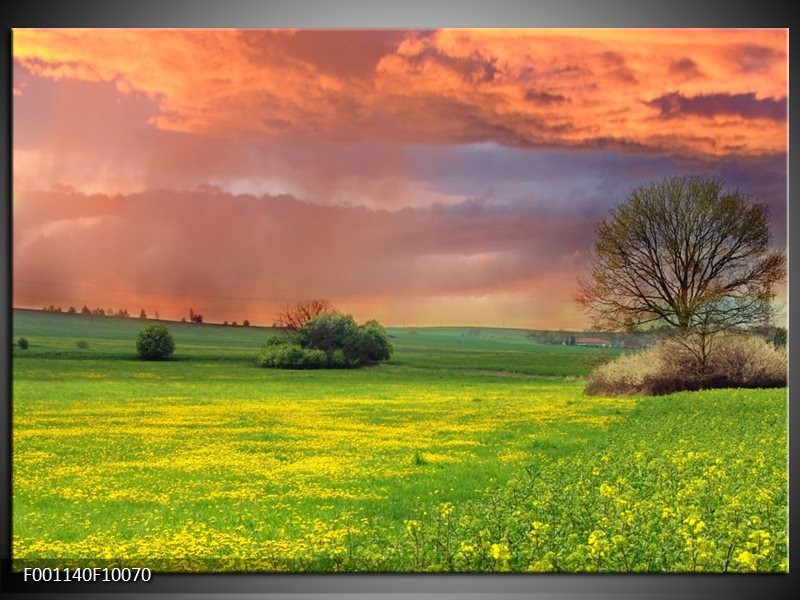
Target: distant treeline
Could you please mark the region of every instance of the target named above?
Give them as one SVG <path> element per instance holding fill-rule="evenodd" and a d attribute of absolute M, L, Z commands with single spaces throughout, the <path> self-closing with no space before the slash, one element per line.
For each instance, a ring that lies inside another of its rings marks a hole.
<path fill-rule="evenodd" d="M 92 309 L 85 305 L 79 310 L 74 306 L 70 306 L 65 311 L 61 306 L 57 306 L 51 305 L 42 307 L 43 311 L 71 314 L 76 314 L 92 316 L 100 316 L 130 318 L 131 316 L 126 308 L 122 308 L 115 310 L 111 308 L 104 309 L 99 307 Z M 203 314 L 195 313 L 191 307 L 187 318 L 183 316 L 180 320 L 181 322 L 204 323 Z M 238 322 L 224 320 L 222 325 L 239 326 Z M 148 318 L 146 311 L 142 308 L 139 314 L 139 318 L 144 319 Z M 250 326 L 250 321 L 245 319 L 240 322 L 242 326 Z M 153 319 L 160 320 L 160 314 L 155 310 Z"/>
<path fill-rule="evenodd" d="M 667 332 L 663 329 L 654 329 L 649 331 L 632 333 L 606 332 L 554 331 L 531 331 L 526 336 L 539 344 L 599 347 L 607 347 L 625 349 L 642 349 L 654 345 L 658 339 Z M 751 328 L 749 332 L 758 337 L 762 338 L 776 346 L 786 346 L 787 332 L 786 327 L 766 326 Z"/>
<path fill-rule="evenodd" d="M 656 341 L 656 335 L 650 332 L 644 333 L 589 332 L 579 331 L 560 331 L 532 331 L 528 333 L 527 337 L 538 343 L 554 345 L 583 346 L 639 349 L 648 347 Z"/>

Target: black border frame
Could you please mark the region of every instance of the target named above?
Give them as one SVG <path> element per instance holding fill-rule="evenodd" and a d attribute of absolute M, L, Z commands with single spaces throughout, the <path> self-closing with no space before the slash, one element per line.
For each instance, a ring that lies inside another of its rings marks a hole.
<path fill-rule="evenodd" d="M 4 151 L 0 153 L 0 190 L 4 191 L 0 236 L 4 257 L 0 264 L 0 339 L 9 341 L 11 332 L 11 135 L 11 28 L 17 27 L 248 27 L 366 28 L 503 27 L 763 27 L 790 29 L 791 21 L 786 3 L 769 0 L 743 4 L 720 0 L 691 1 L 683 0 L 408 0 L 392 2 L 388 0 L 227 0 L 142 0 L 126 3 L 33 0 L 15 5 L 7 4 L 0 13 L 0 79 L 3 89 L 0 99 L 0 138 Z M 157 575 L 147 584 L 26 584 L 10 570 L 11 390 L 9 343 L 0 343 L 0 371 L 3 375 L 0 396 L 0 593 L 14 595 L 69 593 L 115 595 L 122 592 L 144 593 L 154 598 L 176 593 L 205 593 L 223 596 L 245 593 L 268 593 L 272 598 L 310 598 L 349 597 L 355 593 L 386 598 L 460 598 L 464 597 L 545 598 L 619 597 L 656 598 L 683 596 L 690 598 L 785 597 L 799 570 L 796 520 L 790 520 L 790 573 L 786 575 L 286 575 Z M 790 391 L 795 361 L 790 358 L 789 392 L 790 462 L 798 455 L 798 438 L 790 435 L 797 418 L 792 416 L 797 394 Z M 790 209 L 795 194 L 789 184 L 787 203 L 789 232 L 797 219 Z M 798 241 L 788 236 L 789 257 L 796 256 Z M 798 102 L 790 93 L 788 114 L 797 114 Z M 797 477 L 790 474 L 790 498 L 796 497 Z M 789 323 L 789 345 L 798 338 L 798 330 Z M 788 155 L 788 174 L 794 173 L 798 160 Z M 789 277 L 789 312 L 794 285 Z M 790 47 L 790 81 L 794 63 Z M 790 128 L 790 144 L 797 137 Z"/>

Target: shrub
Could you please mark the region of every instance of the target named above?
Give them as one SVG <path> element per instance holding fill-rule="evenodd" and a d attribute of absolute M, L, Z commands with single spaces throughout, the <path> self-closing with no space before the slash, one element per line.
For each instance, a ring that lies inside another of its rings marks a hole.
<path fill-rule="evenodd" d="M 332 351 L 328 356 L 328 364 L 329 368 L 350 368 L 358 366 L 356 363 L 354 363 L 348 359 L 343 350 L 339 349 Z"/>
<path fill-rule="evenodd" d="M 166 326 L 159 324 L 150 324 L 141 330 L 137 336 L 136 342 L 136 346 L 138 354 L 142 359 L 149 360 L 157 360 L 165 358 L 173 353 L 175 346 L 173 338 Z"/>
<path fill-rule="evenodd" d="M 29 348 L 29 344 L 28 340 L 24 337 L 20 337 L 17 343 L 20 348 L 24 350 Z"/>
<path fill-rule="evenodd" d="M 645 351 L 621 356 L 616 359 L 597 368 L 591 374 L 584 393 L 591 395 L 613 395 L 636 394 L 661 395 L 686 390 L 710 389 L 725 387 L 756 388 L 781 387 L 786 385 L 787 356 L 784 348 L 775 348 L 766 341 L 752 336 L 737 334 L 722 334 L 715 339 L 704 372 L 697 358 L 682 344 L 675 340 L 665 340 Z"/>
<path fill-rule="evenodd" d="M 300 368 L 310 369 L 323 368 L 328 367 L 328 356 L 324 351 L 317 349 L 312 349 L 304 348 L 299 363 Z"/>
<path fill-rule="evenodd" d="M 258 358 L 257 364 L 262 367 L 268 367 L 290 369 L 308 369 L 323 368 L 327 366 L 328 362 L 327 354 L 321 350 L 304 348 L 297 344 L 293 343 L 282 343 L 265 346 Z"/>
<path fill-rule="evenodd" d="M 335 313 L 317 315 L 297 331 L 297 341 L 302 347 L 319 349 L 329 353 L 337 349 L 344 349 L 352 343 L 351 339 L 358 334 L 358 326 L 352 316 Z"/>
<path fill-rule="evenodd" d="M 349 337 L 344 348 L 345 354 L 350 361 L 360 365 L 369 365 L 389 358 L 392 352 L 392 347 L 385 329 L 375 321 L 369 321 L 358 328 L 357 332 Z"/>
<path fill-rule="evenodd" d="M 783 387 L 787 381 L 787 355 L 785 347 L 776 348 L 769 341 L 754 337 L 740 335 L 725 337 L 720 345 L 711 356 L 710 368 L 712 387 L 735 387 L 760 388 Z"/>
<path fill-rule="evenodd" d="M 598 367 L 590 374 L 588 383 L 584 392 L 589 395 L 617 395 L 645 393 L 648 383 L 656 379 L 664 369 L 661 359 L 661 353 L 658 348 L 651 348 L 644 351 L 630 354 L 624 354 L 613 360 Z"/>
<path fill-rule="evenodd" d="M 89 345 L 87 341 L 83 340 L 80 340 L 76 341 L 76 346 L 80 349 L 89 349 Z"/>
<path fill-rule="evenodd" d="M 267 347 L 274 346 L 285 345 L 291 343 L 291 339 L 284 335 L 273 334 L 267 341 L 266 344 Z"/>
<path fill-rule="evenodd" d="M 299 356 L 303 349 L 294 344 L 281 344 L 277 345 L 265 346 L 262 350 L 257 360 L 258 365 L 264 367 L 290 368 L 290 365 L 295 364 L 299 361 Z"/>

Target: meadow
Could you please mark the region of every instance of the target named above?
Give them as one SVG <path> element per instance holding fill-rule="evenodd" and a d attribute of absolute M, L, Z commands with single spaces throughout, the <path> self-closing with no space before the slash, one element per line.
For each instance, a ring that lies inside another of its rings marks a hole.
<path fill-rule="evenodd" d="M 466 328 L 390 329 L 395 352 L 388 364 L 360 370 L 287 371 L 255 368 L 255 356 L 272 331 L 263 328 L 168 323 L 177 343 L 174 359 L 157 363 L 136 360 L 133 339 L 145 320 L 13 311 L 13 335 L 29 339 L 29 349 L 13 349 L 13 555 L 20 562 L 50 558 L 58 564 L 147 566 L 160 571 L 416 571 L 785 571 L 787 526 L 786 390 L 720 390 L 662 397 L 608 398 L 583 396 L 584 378 L 593 367 L 618 354 L 616 350 L 535 344 L 520 330 L 484 329 L 472 336 Z"/>

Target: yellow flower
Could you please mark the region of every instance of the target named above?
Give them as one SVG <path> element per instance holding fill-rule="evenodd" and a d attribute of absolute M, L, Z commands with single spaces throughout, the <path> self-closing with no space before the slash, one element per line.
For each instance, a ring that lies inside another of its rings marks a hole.
<path fill-rule="evenodd" d="M 508 561 L 511 557 L 509 548 L 507 544 L 504 542 L 499 544 L 497 543 L 493 543 L 490 548 L 490 554 L 492 558 L 503 566 L 507 566 Z"/>
<path fill-rule="evenodd" d="M 451 516 L 454 508 L 452 502 L 446 502 L 439 505 L 439 513 L 442 518 L 445 519 Z"/>
<path fill-rule="evenodd" d="M 412 535 L 420 531 L 421 525 L 419 521 L 415 520 L 405 520 L 405 529 L 408 534 Z"/>
<path fill-rule="evenodd" d="M 736 561 L 749 570 L 754 571 L 757 569 L 756 557 L 747 551 L 741 551 L 736 557 Z"/>
<path fill-rule="evenodd" d="M 695 533 L 699 533 L 705 530 L 706 528 L 704 521 L 700 520 L 695 525 L 694 531 Z"/>

